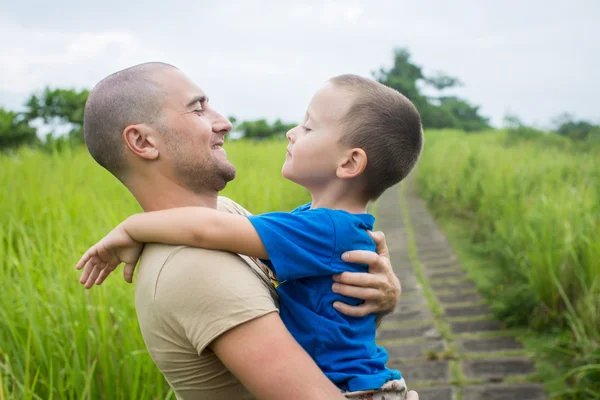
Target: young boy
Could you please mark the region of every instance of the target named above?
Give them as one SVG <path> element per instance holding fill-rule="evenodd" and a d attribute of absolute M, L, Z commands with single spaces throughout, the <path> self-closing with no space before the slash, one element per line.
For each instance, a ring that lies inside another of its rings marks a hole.
<path fill-rule="evenodd" d="M 375 250 L 375 245 L 367 232 L 373 228 L 374 217 L 365 212 L 368 202 L 376 199 L 388 188 L 404 179 L 416 164 L 422 150 L 423 138 L 420 117 L 412 103 L 398 92 L 374 81 L 353 75 L 343 75 L 331 79 L 311 100 L 302 124 L 289 131 L 286 159 L 281 172 L 284 177 L 306 188 L 312 194 L 312 202 L 287 213 L 277 212 L 248 217 L 219 212 L 208 208 L 188 207 L 134 215 L 126 220 L 86 253 L 77 265 L 77 269 L 85 268 L 81 281 L 85 282 L 93 270 L 102 270 L 95 283 L 100 284 L 121 262 L 136 265 L 143 243 L 152 242 L 186 245 L 233 252 L 263 259 L 277 277 L 281 318 L 293 336 L 313 358 L 324 373 L 350 398 L 389 399 L 406 398 L 406 386 L 399 372 L 386 368 L 387 352 L 375 344 L 376 324 L 374 315 L 358 318 L 345 316 L 335 311 L 331 304 L 338 300 L 357 305 L 358 301 L 331 292 L 332 275 L 346 271 L 366 272 L 366 266 L 343 262 L 340 255 L 350 249 Z"/>

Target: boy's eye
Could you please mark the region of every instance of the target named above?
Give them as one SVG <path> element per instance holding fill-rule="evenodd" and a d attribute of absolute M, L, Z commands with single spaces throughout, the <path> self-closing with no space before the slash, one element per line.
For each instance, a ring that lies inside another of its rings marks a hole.
<path fill-rule="evenodd" d="M 302 126 L 302 127 L 305 132 L 309 132 L 313 129 L 311 129 L 305 126 Z"/>

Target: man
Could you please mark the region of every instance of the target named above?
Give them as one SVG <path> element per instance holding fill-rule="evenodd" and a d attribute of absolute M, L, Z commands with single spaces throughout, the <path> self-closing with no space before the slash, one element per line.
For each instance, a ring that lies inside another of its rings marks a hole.
<path fill-rule="evenodd" d="M 143 250 L 136 284 L 136 310 L 144 339 L 152 358 L 178 396 L 183 399 L 239 399 L 255 397 L 262 399 L 332 399 L 343 398 L 340 392 L 319 370 L 316 365 L 290 335 L 277 314 L 276 295 L 265 269 L 256 261 L 233 254 L 189 247 L 151 244 Z M 224 135 L 231 130 L 230 122 L 209 106 L 207 95 L 175 67 L 159 63 L 148 63 L 120 71 L 104 79 L 94 88 L 86 104 L 84 119 L 85 142 L 94 159 L 118 178 L 132 193 L 145 211 L 184 206 L 219 207 L 222 211 L 246 213 L 244 209 L 227 199 L 218 198 L 218 192 L 235 177 L 235 170 L 222 148 Z M 391 271 L 388 259 L 369 252 L 352 252 L 351 261 L 370 264 L 371 274 L 341 274 L 333 291 L 366 300 L 362 306 L 334 305 L 340 311 L 352 315 L 391 311 L 399 297 L 399 284 Z M 127 265 L 124 270 L 127 281 L 131 281 L 134 265 Z M 92 283 L 103 276 L 91 275 L 87 283 Z M 384 256 L 388 252 L 383 241 L 379 247 Z"/>

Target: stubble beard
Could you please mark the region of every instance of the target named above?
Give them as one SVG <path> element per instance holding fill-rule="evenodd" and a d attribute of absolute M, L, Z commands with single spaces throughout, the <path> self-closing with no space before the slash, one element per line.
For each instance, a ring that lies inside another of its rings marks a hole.
<path fill-rule="evenodd" d="M 195 193 L 204 193 L 212 191 L 218 192 L 224 189 L 227 183 L 233 180 L 236 175 L 235 167 L 229 161 L 223 160 L 216 160 L 211 154 L 210 158 L 202 160 L 193 160 L 196 162 L 184 162 L 181 159 L 175 166 L 175 171 L 177 178 L 182 184 Z"/>
<path fill-rule="evenodd" d="M 189 153 L 189 144 L 170 141 L 170 151 L 175 157 L 174 171 L 177 179 L 181 184 L 193 192 L 198 194 L 202 194 L 215 191 L 218 192 L 224 189 L 227 183 L 235 178 L 236 174 L 236 168 L 226 159 L 218 159 L 213 155 L 211 150 L 207 150 L 204 154 L 198 155 Z"/>

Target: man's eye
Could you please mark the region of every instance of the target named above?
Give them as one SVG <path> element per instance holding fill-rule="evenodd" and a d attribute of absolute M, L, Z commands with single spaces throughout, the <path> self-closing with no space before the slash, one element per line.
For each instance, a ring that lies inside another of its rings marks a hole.
<path fill-rule="evenodd" d="M 203 114 L 205 110 L 201 109 L 197 109 L 193 111 L 199 115 L 202 115 Z"/>

